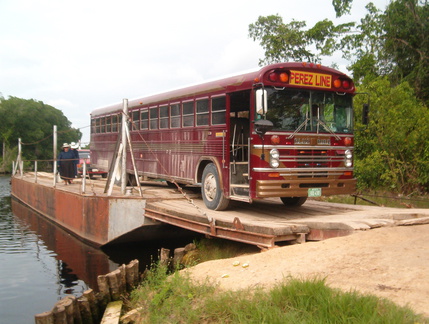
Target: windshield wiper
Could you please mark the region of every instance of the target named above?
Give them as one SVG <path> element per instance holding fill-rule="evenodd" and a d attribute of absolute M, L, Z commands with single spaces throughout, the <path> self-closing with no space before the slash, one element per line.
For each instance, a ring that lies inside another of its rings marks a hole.
<path fill-rule="evenodd" d="M 335 133 L 321 120 L 317 118 L 315 118 L 317 122 L 317 134 L 319 133 L 319 128 L 318 126 L 321 125 L 326 131 L 330 133 L 338 140 L 342 139 Z M 288 138 L 289 139 L 293 138 L 301 129 L 306 127 L 308 123 L 311 119 L 310 117 L 307 117 L 304 121 Z"/>

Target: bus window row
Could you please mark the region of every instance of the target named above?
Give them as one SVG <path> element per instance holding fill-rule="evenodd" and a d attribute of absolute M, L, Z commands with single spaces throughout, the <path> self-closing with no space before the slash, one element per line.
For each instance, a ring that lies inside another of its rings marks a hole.
<path fill-rule="evenodd" d="M 151 106 L 133 110 L 128 113 L 131 121 L 131 131 L 142 130 L 150 130 L 187 127 L 218 125 L 225 125 L 226 100 L 225 96 L 215 97 L 179 102 L 168 105 Z M 121 121 L 121 114 L 100 117 L 92 119 L 91 133 L 102 133 L 119 132 Z"/>
<path fill-rule="evenodd" d="M 113 114 L 115 115 L 104 116 L 102 117 L 92 118 L 91 123 L 91 133 L 114 133 L 119 132 L 121 126 L 122 120 L 122 115 L 120 114 Z"/>
<path fill-rule="evenodd" d="M 216 125 L 221 125 L 225 124 L 226 101 L 225 96 L 208 99 L 208 98 L 177 103 L 173 103 L 169 105 L 161 105 L 144 108 L 130 112 L 130 117 L 132 121 L 132 130 L 149 130 L 188 127 Z"/>

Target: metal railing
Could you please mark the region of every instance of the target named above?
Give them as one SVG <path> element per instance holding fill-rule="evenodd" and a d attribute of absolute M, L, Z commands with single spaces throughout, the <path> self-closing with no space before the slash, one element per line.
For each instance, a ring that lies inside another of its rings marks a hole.
<path fill-rule="evenodd" d="M 30 168 L 31 172 L 34 172 L 34 183 L 38 183 L 38 174 L 41 172 L 52 172 L 53 174 L 53 186 L 55 189 L 57 184 L 60 180 L 60 173 L 58 170 L 57 164 L 58 160 L 22 160 L 18 158 L 18 160 L 12 162 L 12 176 L 17 176 L 18 172 L 20 178 L 24 178 L 24 164 L 30 164 Z M 89 159 L 83 158 L 84 163 L 82 163 L 82 172 L 81 193 L 85 195 L 86 189 L 86 180 L 87 172 L 87 162 L 89 162 Z M 42 169 L 50 171 L 39 171 L 39 162 L 43 162 L 46 163 L 46 167 Z M 79 159 L 71 159 L 69 160 L 61 160 L 64 161 L 79 161 Z M 35 166 L 32 169 L 31 165 Z M 52 169 L 51 165 L 53 165 L 53 169 Z M 53 173 L 51 170 L 54 170 Z"/>

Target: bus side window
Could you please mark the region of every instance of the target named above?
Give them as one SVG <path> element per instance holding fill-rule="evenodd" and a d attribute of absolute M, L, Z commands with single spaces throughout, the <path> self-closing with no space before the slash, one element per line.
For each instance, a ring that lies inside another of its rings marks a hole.
<path fill-rule="evenodd" d="M 160 128 L 162 129 L 169 128 L 169 117 L 168 106 L 160 106 L 159 110 L 160 118 Z"/>
<path fill-rule="evenodd" d="M 117 115 L 113 115 L 112 118 L 112 132 L 117 132 L 118 130 L 118 120 Z"/>
<path fill-rule="evenodd" d="M 193 127 L 194 125 L 194 102 L 192 101 L 188 102 L 184 102 L 183 105 L 183 127 Z"/>
<path fill-rule="evenodd" d="M 181 126 L 181 117 L 180 104 L 172 104 L 170 107 L 170 112 L 171 118 L 170 123 L 171 121 L 171 128 L 180 128 Z"/>
<path fill-rule="evenodd" d="M 150 129 L 158 129 L 158 107 L 154 107 L 149 109 L 150 127 Z"/>
<path fill-rule="evenodd" d="M 140 126 L 139 124 L 140 120 L 140 111 L 138 110 L 134 110 L 132 113 L 132 120 L 131 131 L 135 130 L 139 130 Z"/>
<path fill-rule="evenodd" d="M 111 116 L 107 116 L 106 119 L 106 132 L 110 133 L 111 131 Z"/>
<path fill-rule="evenodd" d="M 142 109 L 141 112 L 141 122 L 140 126 L 142 130 L 147 130 L 149 128 L 148 111 L 147 109 L 145 110 Z"/>
<path fill-rule="evenodd" d="M 209 100 L 207 99 L 196 100 L 196 106 L 197 122 L 197 126 L 209 125 Z"/>
<path fill-rule="evenodd" d="M 226 97 L 224 96 L 220 96 L 222 97 L 218 97 L 212 98 L 212 125 L 220 125 L 225 124 L 226 120 L 225 116 L 226 108 Z"/>

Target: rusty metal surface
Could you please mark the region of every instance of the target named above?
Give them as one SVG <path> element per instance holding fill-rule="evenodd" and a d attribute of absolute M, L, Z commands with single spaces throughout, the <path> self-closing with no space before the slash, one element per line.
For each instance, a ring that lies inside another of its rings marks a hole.
<path fill-rule="evenodd" d="M 91 198 L 72 191 L 60 190 L 39 183 L 35 183 L 12 177 L 12 197 L 30 207 L 38 213 L 49 219 L 70 232 L 91 244 L 97 245 L 101 245 L 106 243 L 108 239 L 107 234 L 107 226 L 99 226 L 102 225 L 108 225 L 108 202 L 105 197 Z"/>
<path fill-rule="evenodd" d="M 261 247 L 270 248 L 275 246 L 276 236 L 246 231 L 243 229 L 237 229 L 233 227 L 230 228 L 216 225 L 212 223 L 197 222 L 157 211 L 151 210 L 146 208 L 145 212 L 145 216 L 155 220 L 161 221 L 173 225 L 177 226 L 214 237 L 236 241 L 244 243 L 256 245 Z M 298 238 L 298 235 L 291 235 L 290 240 Z"/>
<path fill-rule="evenodd" d="M 164 184 L 144 182 L 142 187 L 143 197 L 133 196 L 121 196 L 118 189 L 114 189 L 113 198 L 104 194 L 105 181 L 95 181 L 87 183 L 87 192 L 82 194 L 79 185 L 66 186 L 62 183 L 53 188 L 52 175 L 38 176 L 38 184 L 34 183 L 34 176 L 26 175 L 22 178 L 12 176 L 12 196 L 81 238 L 100 245 L 116 239 L 118 235 L 109 236 L 109 226 L 114 226 L 116 231 L 118 227 L 124 227 L 119 234 L 139 228 L 154 226 L 154 222 L 160 222 L 212 236 L 257 245 L 263 247 L 272 247 L 278 242 L 294 240 L 302 241 L 311 240 L 319 240 L 351 234 L 359 230 L 366 230 L 383 226 L 394 226 L 400 221 L 425 217 L 429 217 L 429 209 L 403 209 L 368 206 L 333 204 L 310 200 L 300 207 L 286 207 L 278 200 L 270 198 L 252 204 L 235 202 L 228 211 L 209 211 L 199 197 L 198 188 L 185 189 L 188 200 L 183 198 L 183 194 L 177 190 L 168 187 Z M 144 201 L 144 208 L 116 208 L 114 223 L 109 216 L 109 205 L 116 199 L 123 201 L 140 199 Z M 130 216 L 136 219 L 125 219 L 123 223 L 121 218 Z"/>

